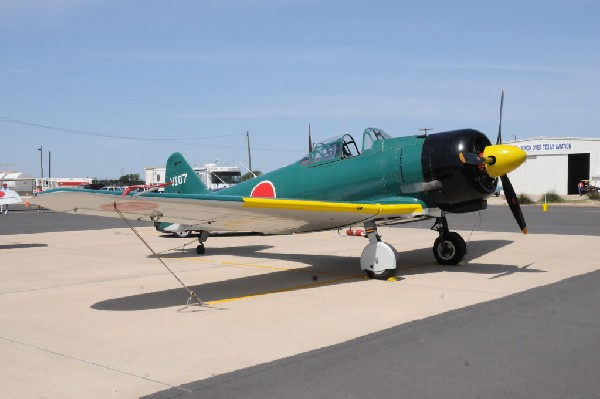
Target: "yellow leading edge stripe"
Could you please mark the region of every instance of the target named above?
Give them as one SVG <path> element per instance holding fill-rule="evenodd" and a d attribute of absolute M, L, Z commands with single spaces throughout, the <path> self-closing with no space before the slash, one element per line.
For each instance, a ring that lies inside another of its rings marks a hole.
<path fill-rule="evenodd" d="M 380 214 L 385 215 L 403 215 L 423 212 L 423 207 L 419 204 L 371 204 L 349 203 L 330 202 L 320 201 L 293 200 L 262 198 L 249 198 L 243 198 L 244 203 L 243 207 L 269 209 L 279 209 L 305 211 L 320 212 L 343 212 L 367 214 L 376 215 Z"/>

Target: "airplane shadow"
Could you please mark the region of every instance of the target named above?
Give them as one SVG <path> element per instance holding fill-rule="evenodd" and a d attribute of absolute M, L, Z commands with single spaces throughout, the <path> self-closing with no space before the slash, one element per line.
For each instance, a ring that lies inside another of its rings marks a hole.
<path fill-rule="evenodd" d="M 20 249 L 29 248 L 44 247 L 48 247 L 48 244 L 38 244 L 34 243 L 26 244 L 20 244 L 16 243 L 18 244 L 10 244 L 0 245 L 0 250 L 5 249 Z"/>
<path fill-rule="evenodd" d="M 506 246 L 512 243 L 512 241 L 502 240 L 485 240 L 471 242 L 467 244 L 468 249 L 465 258 L 461 264 L 454 266 L 449 266 L 439 265 L 433 261 L 433 255 L 431 247 L 412 251 L 405 253 L 400 253 L 399 267 L 398 271 L 400 275 L 408 275 L 444 272 L 465 272 L 479 274 L 487 274 L 491 275 L 490 279 L 494 279 L 521 272 L 535 273 L 546 272 L 543 270 L 530 268 L 534 263 L 522 266 L 499 264 L 485 264 L 472 261 L 472 259 L 477 259 L 482 256 Z"/>
<path fill-rule="evenodd" d="M 188 287 L 206 302 L 225 301 L 229 299 L 269 294 L 273 293 L 360 282 L 364 281 L 363 276 L 358 267 L 360 258 L 334 255 L 288 254 L 282 253 L 262 252 L 273 247 L 269 245 L 251 245 L 247 246 L 226 248 L 207 248 L 206 258 L 212 255 L 227 255 L 258 259 L 290 261 L 301 263 L 308 266 L 290 270 L 279 270 L 274 263 L 272 273 L 249 276 Z M 542 270 L 530 269 L 528 265 L 521 267 L 514 265 L 468 263 L 462 266 L 440 266 L 435 262 L 431 248 L 424 248 L 399 253 L 399 276 L 417 274 L 447 272 L 462 272 L 484 274 L 491 274 L 493 279 L 516 273 L 529 272 L 545 272 Z M 95 303 L 90 307 L 96 310 L 123 311 L 132 311 L 156 309 L 184 305 L 188 296 L 183 288 L 178 288 L 111 299 Z M 508 245 L 513 242 L 502 240 L 489 240 L 470 243 L 466 260 L 473 259 Z M 169 253 L 160 257 L 167 258 L 190 257 L 190 252 L 195 256 L 195 251 L 188 251 Z"/>

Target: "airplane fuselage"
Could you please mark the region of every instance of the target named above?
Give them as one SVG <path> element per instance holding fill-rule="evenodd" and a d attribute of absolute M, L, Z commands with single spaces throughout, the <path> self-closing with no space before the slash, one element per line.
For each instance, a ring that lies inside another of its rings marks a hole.
<path fill-rule="evenodd" d="M 421 164 L 421 156 L 424 138 L 412 137 L 400 137 L 375 142 L 372 148 L 364 151 L 358 155 L 317 163 L 299 161 L 287 166 L 221 191 L 220 195 L 231 195 L 250 196 L 257 184 L 267 181 L 273 184 L 276 198 L 287 198 L 342 201 L 373 200 L 417 193 L 422 190 L 415 190 L 424 179 Z"/>
<path fill-rule="evenodd" d="M 313 153 L 295 163 L 221 191 L 219 195 L 255 196 L 340 201 L 369 201 L 385 203 L 419 203 L 427 207 L 437 207 L 446 211 L 459 213 L 479 210 L 486 208 L 486 200 L 495 190 L 497 179 L 489 177 L 484 168 L 473 165 L 465 165 L 460 162 L 459 154 L 466 151 L 479 153 L 492 144 L 483 133 L 472 129 L 464 129 L 425 136 L 412 136 L 384 139 L 373 142 L 371 147 L 351 156 L 339 156 L 325 161 L 313 162 Z M 272 189 L 265 195 L 253 195 L 257 185 L 272 184 Z"/>

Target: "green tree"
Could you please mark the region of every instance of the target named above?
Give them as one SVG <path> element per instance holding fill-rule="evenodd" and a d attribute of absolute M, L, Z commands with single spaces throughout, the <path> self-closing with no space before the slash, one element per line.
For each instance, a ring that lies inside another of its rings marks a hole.
<path fill-rule="evenodd" d="M 133 185 L 142 183 L 140 179 L 140 175 L 138 174 L 128 174 L 121 176 L 118 180 L 118 184 L 123 186 L 128 185 Z"/>

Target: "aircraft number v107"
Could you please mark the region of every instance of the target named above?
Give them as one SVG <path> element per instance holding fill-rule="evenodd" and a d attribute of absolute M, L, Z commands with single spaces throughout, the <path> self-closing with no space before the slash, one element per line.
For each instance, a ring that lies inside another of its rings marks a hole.
<path fill-rule="evenodd" d="M 181 185 L 186 183 L 187 178 L 188 174 L 186 173 L 184 173 L 179 175 L 171 177 L 169 180 L 170 180 L 172 186 L 176 186 Z"/>

